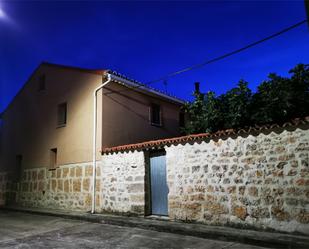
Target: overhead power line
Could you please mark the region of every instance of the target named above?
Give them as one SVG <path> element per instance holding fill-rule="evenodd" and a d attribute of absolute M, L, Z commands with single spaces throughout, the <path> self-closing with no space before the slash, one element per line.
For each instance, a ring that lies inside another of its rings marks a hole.
<path fill-rule="evenodd" d="M 150 81 L 145 84 L 141 84 L 130 88 L 131 89 L 127 89 L 116 91 L 113 92 L 115 93 L 120 93 L 125 92 L 143 87 L 147 87 L 149 85 L 163 80 L 165 81 L 169 78 L 176 75 L 195 69 L 206 65 L 223 59 L 238 53 L 254 46 L 278 36 L 291 30 L 303 24 L 308 20 L 306 19 L 304 20 L 299 22 L 282 30 L 262 39 L 247 45 L 239 49 L 230 52 L 212 59 L 206 61 L 186 68 L 166 75 L 159 78 L 155 80 Z"/>
<path fill-rule="evenodd" d="M 198 64 L 193 65 L 175 72 L 170 73 L 155 80 L 150 81 L 146 83 L 147 85 L 155 83 L 163 80 L 167 80 L 169 78 L 189 71 L 195 69 L 199 68 L 204 66 L 218 61 L 233 55 L 241 52 L 259 44 L 266 41 L 276 37 L 293 29 L 307 22 L 307 19 L 304 20 L 299 22 L 284 29 L 269 36 L 252 43 L 249 44 L 243 47 L 230 52 L 220 56 L 214 58 L 203 62 Z"/>

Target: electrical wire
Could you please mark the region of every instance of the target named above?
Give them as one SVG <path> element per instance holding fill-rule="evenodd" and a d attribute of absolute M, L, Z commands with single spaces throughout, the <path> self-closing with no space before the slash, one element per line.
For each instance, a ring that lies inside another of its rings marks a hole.
<path fill-rule="evenodd" d="M 304 20 L 299 22 L 284 29 L 269 36 L 252 43 L 249 44 L 243 47 L 230 52 L 220 56 L 214 58 L 203 62 L 198 64 L 193 65 L 191 66 L 172 73 L 170 73 L 155 80 L 150 81 L 146 83 L 147 85 L 155 83 L 159 81 L 166 80 L 166 79 L 191 70 L 199 68 L 204 66 L 218 61 L 238 53 L 243 51 L 254 46 L 278 36 L 291 30 L 307 22 L 307 19 Z"/>
<path fill-rule="evenodd" d="M 140 84 L 136 86 L 132 87 L 128 89 L 117 91 L 115 92 L 125 92 L 131 90 L 132 90 L 143 87 L 148 87 L 152 84 L 163 80 L 166 80 L 171 77 L 190 71 L 218 61 L 226 58 L 241 52 L 259 44 L 276 37 L 289 31 L 307 22 L 307 19 L 305 19 L 284 29 L 264 38 L 257 41 L 249 44 L 241 48 L 232 51 L 222 55 L 195 65 L 170 73 L 155 80 L 150 81 L 144 84 Z"/>

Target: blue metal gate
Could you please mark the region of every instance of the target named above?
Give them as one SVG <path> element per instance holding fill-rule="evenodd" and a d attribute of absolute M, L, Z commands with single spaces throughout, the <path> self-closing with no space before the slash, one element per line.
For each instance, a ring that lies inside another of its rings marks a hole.
<path fill-rule="evenodd" d="M 150 156 L 150 173 L 151 195 L 151 204 L 152 214 L 159 215 L 168 215 L 168 189 L 166 175 L 166 162 L 165 155 L 161 154 L 154 155 Z"/>

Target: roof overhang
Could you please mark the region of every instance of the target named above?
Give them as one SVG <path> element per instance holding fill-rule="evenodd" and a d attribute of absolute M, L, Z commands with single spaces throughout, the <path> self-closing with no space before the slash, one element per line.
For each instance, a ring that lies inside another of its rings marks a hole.
<path fill-rule="evenodd" d="M 141 83 L 118 75 L 114 73 L 109 71 L 110 72 L 105 72 L 109 74 L 110 74 L 112 81 L 130 88 L 132 88 L 132 90 L 142 91 L 142 92 L 157 96 L 168 100 L 178 104 L 182 105 L 186 104 L 184 103 L 186 102 L 174 96 L 169 95 L 167 94 L 151 88 Z"/>

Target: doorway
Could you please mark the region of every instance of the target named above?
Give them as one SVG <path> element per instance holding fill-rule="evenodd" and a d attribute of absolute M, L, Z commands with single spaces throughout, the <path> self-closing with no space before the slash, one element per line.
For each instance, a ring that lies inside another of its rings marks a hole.
<path fill-rule="evenodd" d="M 165 152 L 151 152 L 150 155 L 150 163 L 149 167 L 150 179 L 150 195 L 151 211 L 152 215 L 168 216 L 168 190 L 166 172 L 166 156 Z"/>

